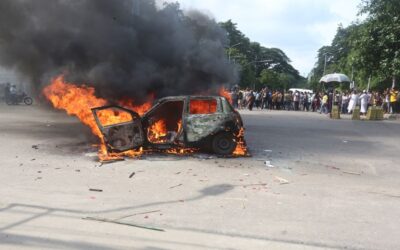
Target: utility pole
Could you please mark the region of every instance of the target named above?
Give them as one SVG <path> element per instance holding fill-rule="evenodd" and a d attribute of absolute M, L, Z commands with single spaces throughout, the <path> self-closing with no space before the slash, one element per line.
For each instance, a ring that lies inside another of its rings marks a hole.
<path fill-rule="evenodd" d="M 324 56 L 324 66 L 323 75 L 324 77 L 326 72 L 327 58 L 327 53 L 325 53 Z"/>
<path fill-rule="evenodd" d="M 253 90 L 255 90 L 255 86 L 257 77 L 257 56 L 256 54 L 254 66 L 255 66 L 255 77 L 253 85 Z"/>
<path fill-rule="evenodd" d="M 369 93 L 371 79 L 371 74 L 368 79 L 367 93 L 368 91 Z"/>
<path fill-rule="evenodd" d="M 351 82 L 351 84 L 350 88 L 354 88 L 355 87 L 354 80 L 353 81 L 354 77 L 354 67 L 352 64 Z"/>
<path fill-rule="evenodd" d="M 393 75 L 392 80 L 392 88 L 395 88 L 396 82 L 396 77 L 397 76 Z"/>
<path fill-rule="evenodd" d="M 351 77 L 351 81 L 353 81 L 354 73 L 354 67 L 352 64 L 352 70 Z"/>

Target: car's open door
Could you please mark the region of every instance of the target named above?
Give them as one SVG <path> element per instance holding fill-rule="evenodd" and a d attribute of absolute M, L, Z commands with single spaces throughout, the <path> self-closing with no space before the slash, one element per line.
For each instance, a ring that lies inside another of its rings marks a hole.
<path fill-rule="evenodd" d="M 144 135 L 142 127 L 141 118 L 136 112 L 117 106 L 105 106 L 103 107 L 93 108 L 92 111 L 98 127 L 104 138 L 105 143 L 109 152 L 120 152 L 138 148 L 144 145 Z"/>

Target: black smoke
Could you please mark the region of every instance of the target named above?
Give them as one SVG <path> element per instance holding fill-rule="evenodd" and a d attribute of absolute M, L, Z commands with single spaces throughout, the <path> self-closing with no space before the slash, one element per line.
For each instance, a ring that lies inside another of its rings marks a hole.
<path fill-rule="evenodd" d="M 14 70 L 30 81 L 38 92 L 54 76 L 64 72 L 68 81 L 95 86 L 96 94 L 111 101 L 125 97 L 140 98 L 154 92 L 157 97 L 169 95 L 199 93 L 213 88 L 217 84 L 235 83 L 237 76 L 236 70 L 227 60 L 223 49 L 227 46 L 226 32 L 212 19 L 196 10 L 184 13 L 176 3 L 170 3 L 158 8 L 154 0 L 0 0 L 0 65 Z"/>

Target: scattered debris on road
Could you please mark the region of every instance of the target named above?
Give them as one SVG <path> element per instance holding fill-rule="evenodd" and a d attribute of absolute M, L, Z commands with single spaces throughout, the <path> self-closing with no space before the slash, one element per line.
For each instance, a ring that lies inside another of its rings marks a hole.
<path fill-rule="evenodd" d="M 32 148 L 38 150 L 39 148 L 39 146 L 37 145 L 32 145 Z"/>
<path fill-rule="evenodd" d="M 135 174 L 135 172 L 132 172 L 129 176 L 129 178 L 132 178 Z"/>
<path fill-rule="evenodd" d="M 260 183 L 256 184 L 249 184 L 243 185 L 243 187 L 256 186 L 265 186 L 268 184 L 266 183 Z"/>
<path fill-rule="evenodd" d="M 288 184 L 291 183 L 287 180 L 278 176 L 275 176 L 275 179 L 281 184 Z"/>
<path fill-rule="evenodd" d="M 267 167 L 272 168 L 276 167 L 270 163 L 272 162 L 270 161 L 264 161 L 264 163 Z"/>
<path fill-rule="evenodd" d="M 169 189 L 172 189 L 183 185 L 184 184 L 180 184 L 173 186 L 169 187 Z"/>
<path fill-rule="evenodd" d="M 356 175 L 361 175 L 361 173 L 348 171 L 342 171 L 342 173 Z"/>
<path fill-rule="evenodd" d="M 98 189 L 90 188 L 89 191 L 98 192 L 103 192 L 103 190 L 102 189 Z"/>
<path fill-rule="evenodd" d="M 153 227 L 149 227 L 147 226 L 130 223 L 115 221 L 116 220 L 111 220 L 103 218 L 85 217 L 84 216 L 83 220 L 89 220 L 102 222 L 111 223 L 122 225 L 130 226 L 139 228 L 151 230 L 163 232 L 166 230 L 162 229 L 161 229 Z"/>
<path fill-rule="evenodd" d="M 100 161 L 102 164 L 102 165 L 107 164 L 113 163 L 116 162 L 125 161 L 125 158 L 121 158 L 123 157 L 119 158 L 105 159 L 104 159 Z"/>
<path fill-rule="evenodd" d="M 340 170 L 340 168 L 335 166 L 327 165 L 325 166 L 328 168 L 330 168 L 336 170 Z"/>
<path fill-rule="evenodd" d="M 128 215 L 124 216 L 121 217 L 115 220 L 116 221 L 126 218 L 131 217 L 138 215 L 148 214 L 152 213 L 161 212 L 161 210 L 153 210 L 151 211 L 141 212 Z"/>

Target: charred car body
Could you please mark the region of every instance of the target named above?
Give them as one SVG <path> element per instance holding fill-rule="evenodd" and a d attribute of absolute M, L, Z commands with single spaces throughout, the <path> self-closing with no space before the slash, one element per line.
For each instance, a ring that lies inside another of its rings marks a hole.
<path fill-rule="evenodd" d="M 150 110 L 141 117 L 134 111 L 118 106 L 110 106 L 100 107 L 92 109 L 96 122 L 104 138 L 107 148 L 109 152 L 121 152 L 142 147 L 146 149 L 150 148 L 163 150 L 174 148 L 192 148 L 205 149 L 221 155 L 231 155 L 237 146 L 240 131 L 243 130 L 243 125 L 242 120 L 239 114 L 230 104 L 225 97 L 217 96 L 178 96 L 163 98 L 157 101 Z M 109 121 L 104 121 L 101 117 L 109 117 L 110 111 L 119 116 L 123 115 L 127 118 L 114 124 L 109 124 Z M 103 116 L 104 111 L 108 114 Z"/>

